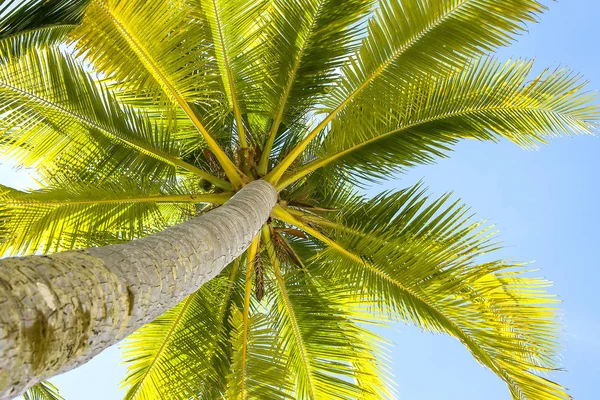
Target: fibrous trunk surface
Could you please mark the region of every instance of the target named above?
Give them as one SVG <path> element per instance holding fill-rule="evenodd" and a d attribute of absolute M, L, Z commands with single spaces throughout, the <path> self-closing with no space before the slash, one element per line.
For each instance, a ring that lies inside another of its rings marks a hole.
<path fill-rule="evenodd" d="M 203 215 L 155 234 L 128 243 L 47 255 L 0 259 L 0 399 L 12 398 L 38 382 L 81 365 L 97 354 L 170 309 L 219 273 L 226 266 L 245 251 L 268 218 L 277 198 L 276 190 L 266 181 L 255 181 L 248 184 L 224 205 Z"/>

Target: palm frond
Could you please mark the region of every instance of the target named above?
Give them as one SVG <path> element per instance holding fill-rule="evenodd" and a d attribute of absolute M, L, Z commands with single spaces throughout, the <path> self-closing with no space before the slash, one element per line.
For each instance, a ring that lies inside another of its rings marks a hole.
<path fill-rule="evenodd" d="M 26 391 L 22 396 L 23 400 L 65 400 L 60 394 L 58 389 L 54 385 L 49 382 L 42 382 L 33 386 Z"/>
<path fill-rule="evenodd" d="M 342 76 L 334 89 L 323 103 L 325 116 L 322 120 L 268 177 L 269 181 L 276 182 L 315 137 L 342 111 L 359 97 L 372 98 L 383 89 L 398 88 L 407 82 L 426 74 L 436 74 L 449 68 L 458 66 L 471 58 L 479 56 L 507 43 L 524 27 L 524 22 L 535 21 L 535 15 L 545 9 L 537 0 L 508 0 L 500 2 L 493 0 L 381 0 L 375 16 L 369 20 L 368 34 L 356 56 L 350 58 L 342 68 Z"/>
<path fill-rule="evenodd" d="M 89 0 L 6 0 L 0 7 L 0 58 L 17 57 L 31 48 L 52 45 L 65 40 L 68 33 L 79 24 Z"/>
<path fill-rule="evenodd" d="M 313 161 L 282 182 L 282 187 L 318 168 L 328 166 L 334 170 L 328 170 L 327 175 L 339 173 L 355 181 L 381 179 L 415 164 L 430 163 L 437 157 L 443 157 L 459 139 L 495 140 L 506 138 L 525 148 L 535 147 L 555 136 L 575 133 L 592 134 L 599 107 L 593 103 L 597 95 L 585 91 L 585 82 L 569 70 L 559 68 L 553 71 L 545 71 L 527 82 L 534 62 L 510 61 L 503 65 L 493 59 L 483 58 L 446 74 L 423 77 L 407 84 L 403 87 L 379 91 L 376 98 L 356 100 L 335 120 Z"/>
<path fill-rule="evenodd" d="M 210 125 L 219 127 L 226 111 L 223 106 L 223 92 L 220 84 L 218 68 L 214 59 L 208 27 L 200 10 L 189 2 L 184 0 L 173 1 L 161 0 L 148 7 L 145 0 L 128 1 L 116 0 L 94 0 L 88 9 L 82 24 L 71 35 L 73 43 L 79 54 L 91 62 L 94 68 L 108 79 L 130 94 L 130 103 L 137 104 L 134 99 L 139 96 L 143 105 L 149 97 L 160 104 L 169 104 L 182 110 L 217 158 L 233 184 L 239 186 L 242 182 L 239 172 L 206 128 Z M 208 115 L 198 115 L 201 110 L 208 111 Z M 222 129 L 210 129 L 219 133 Z"/>
<path fill-rule="evenodd" d="M 344 207 L 344 211 L 318 229 L 276 209 L 278 217 L 299 227 L 328 246 L 308 264 L 311 270 L 342 282 L 361 299 L 370 303 L 377 314 L 383 312 L 432 332 L 446 333 L 459 339 L 480 363 L 489 368 L 506 382 L 514 399 L 569 399 L 564 388 L 542 376 L 556 370 L 558 325 L 555 298 L 542 290 L 550 284 L 545 280 L 527 277 L 520 265 L 501 260 L 478 262 L 480 256 L 493 254 L 498 245 L 491 240 L 492 232 L 469 220 L 466 208 L 457 202 L 448 205 L 448 195 L 429 203 L 421 187 L 417 186 L 400 192 L 384 194 L 368 201 L 358 198 Z"/>
<path fill-rule="evenodd" d="M 49 166 L 55 158 L 75 165 L 91 164 L 93 160 L 110 158 L 110 161 L 147 175 L 169 173 L 174 173 L 174 166 L 185 168 L 226 188 L 231 186 L 221 181 L 178 158 L 178 143 L 168 129 L 156 125 L 142 113 L 138 113 L 119 104 L 109 91 L 97 84 L 78 62 L 59 50 L 46 49 L 37 51 L 31 51 L 18 58 L 0 64 L 0 124 L 1 134 L 0 149 L 5 154 L 15 158 L 27 166 L 34 166 L 42 161 Z"/>
<path fill-rule="evenodd" d="M 72 33 L 71 38 L 77 52 L 93 63 L 94 68 L 115 84 L 137 95 L 164 103 L 178 103 L 177 97 L 181 97 L 186 103 L 205 102 L 218 110 L 220 89 L 215 84 L 218 80 L 218 72 L 210 54 L 210 45 L 207 41 L 207 28 L 189 2 L 181 0 L 174 1 L 162 0 L 154 3 L 152 7 L 146 7 L 143 0 L 130 1 L 114 0 L 92 0 L 81 26 Z"/>
<path fill-rule="evenodd" d="M 233 289 L 239 284 L 237 262 L 170 311 L 142 328 L 129 337 L 122 346 L 124 359 L 128 366 L 128 373 L 122 384 L 127 390 L 126 399 L 154 399 L 158 397 L 165 399 L 196 398 L 219 398 L 225 389 L 225 375 L 229 370 L 229 360 L 227 356 L 231 329 L 229 325 L 229 317 L 232 310 L 236 309 L 236 295 Z"/>
<path fill-rule="evenodd" d="M 343 2 L 343 7 L 339 0 L 296 0 L 290 1 L 274 0 L 267 23 L 268 29 L 264 43 L 264 58 L 275 60 L 270 67 L 272 76 L 265 80 L 262 96 L 264 103 L 262 110 L 273 119 L 259 168 L 260 173 L 266 173 L 268 159 L 275 139 L 283 123 L 283 130 L 294 123 L 325 95 L 337 76 L 336 69 L 342 66 L 346 58 L 358 47 L 361 30 L 357 24 L 371 10 L 374 0 L 355 0 Z"/>
<path fill-rule="evenodd" d="M 282 350 L 282 343 L 278 342 L 277 333 L 274 329 L 268 315 L 256 311 L 248 317 L 248 321 L 244 324 L 242 311 L 238 309 L 233 310 L 230 323 L 233 327 L 231 341 L 233 350 L 232 361 L 232 370 L 228 377 L 229 387 L 224 399 L 293 399 L 287 393 L 286 389 L 290 383 L 285 366 L 285 357 Z M 239 374 L 244 370 L 244 378 Z M 245 348 L 245 357 L 241 350 Z M 243 328 L 246 323 L 248 328 Z M 242 333 L 247 329 L 247 334 Z M 242 363 L 246 364 L 243 368 Z"/>
<path fill-rule="evenodd" d="M 281 346 L 265 315 L 252 311 L 245 328 L 243 318 L 245 280 L 243 271 L 239 271 L 237 260 L 220 275 L 203 287 L 195 294 L 166 314 L 137 331 L 124 344 L 124 355 L 129 367 L 128 374 L 122 384 L 128 387 L 127 399 L 153 399 L 157 397 L 168 399 L 190 398 L 199 399 L 237 398 L 241 397 L 255 399 L 267 398 L 271 399 L 288 398 L 283 390 L 287 383 L 285 365 L 282 359 Z M 243 369 L 245 377 L 242 381 L 240 373 Z M 242 358 L 242 351 L 245 347 L 246 356 Z M 243 361 L 246 365 L 244 369 L 240 368 Z M 240 390 L 244 381 L 245 391 Z M 248 260 L 246 255 L 240 261 Z"/>
<path fill-rule="evenodd" d="M 344 399 L 378 399 L 392 397 L 386 384 L 384 369 L 381 364 L 381 359 L 375 360 L 381 354 L 375 342 L 380 341 L 375 335 L 357 325 L 347 301 L 352 300 L 344 295 L 344 289 L 340 287 L 337 291 L 326 289 L 330 286 L 325 282 L 317 283 L 306 270 L 287 268 L 283 274 L 279 259 L 286 259 L 276 253 L 276 249 L 268 228 L 263 228 L 263 237 L 276 284 L 270 295 L 271 311 L 276 330 L 286 345 L 285 349 L 289 359 L 289 369 L 294 373 L 295 381 L 294 398 L 313 399 L 329 398 Z M 360 356 L 370 360 L 370 364 L 354 363 Z"/>
<path fill-rule="evenodd" d="M 94 185 L 87 182 L 61 181 L 57 177 L 45 189 L 29 192 L 22 192 L 0 185 L 0 205 L 6 215 L 1 224 L 3 233 L 0 245 L 0 254 L 30 254 L 40 251 L 45 253 L 77 248 L 121 242 L 144 236 L 183 221 L 195 215 L 195 204 L 205 201 L 220 201 L 212 195 L 190 193 L 178 185 L 160 185 L 151 181 L 143 182 L 122 177 L 116 183 L 106 182 Z"/>
<path fill-rule="evenodd" d="M 242 114 L 247 112 L 246 97 L 256 90 L 256 83 L 252 74 L 252 64 L 257 63 L 252 58 L 252 49 L 260 32 L 257 25 L 257 20 L 265 7 L 267 1 L 243 0 L 226 1 L 222 0 L 197 0 L 200 7 L 210 27 L 212 35 L 212 41 L 220 73 L 227 96 L 228 102 L 235 116 L 237 133 L 242 148 L 248 147 Z"/>
<path fill-rule="evenodd" d="M 495 0 L 418 0 L 414 1 L 392 0 L 382 0 L 375 16 L 369 20 L 368 34 L 357 56 L 347 62 L 343 69 L 341 82 L 331 94 L 328 108 L 334 116 L 366 89 L 372 93 L 381 87 L 389 86 L 393 87 L 425 74 L 436 74 L 448 68 L 459 66 L 470 59 L 492 51 L 501 46 L 509 44 L 519 31 L 524 30 L 526 22 L 535 22 L 537 15 L 546 8 L 537 0 L 507 0 L 499 3 Z"/>

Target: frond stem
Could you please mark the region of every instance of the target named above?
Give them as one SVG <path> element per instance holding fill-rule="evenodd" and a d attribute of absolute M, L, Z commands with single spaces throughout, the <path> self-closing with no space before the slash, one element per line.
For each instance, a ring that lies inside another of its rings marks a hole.
<path fill-rule="evenodd" d="M 222 205 L 233 196 L 233 193 L 228 193 L 208 194 L 202 193 L 194 194 L 172 195 L 154 195 L 142 197 L 137 197 L 113 199 L 92 200 L 74 201 L 64 201 L 58 200 L 42 201 L 13 198 L 3 199 L 2 202 L 8 204 L 16 204 L 20 205 L 35 204 L 46 205 L 50 206 L 81 205 L 132 203 L 145 203 L 149 202 L 160 203 L 205 203 Z"/>
<path fill-rule="evenodd" d="M 321 0 L 316 13 L 307 32 L 301 48 L 297 55 L 296 59 L 288 80 L 284 94 L 282 98 L 278 112 L 274 121 L 266 143 L 259 163 L 258 170 L 261 175 L 267 174 L 267 172 L 270 155 L 279 127 L 282 121 L 286 105 L 294 83 L 296 75 L 302 60 L 303 55 L 308 43 L 316 22 L 318 18 L 317 17 L 321 12 L 325 0 Z"/>
<path fill-rule="evenodd" d="M 220 43 L 221 43 L 221 51 L 223 59 L 224 67 L 226 74 L 234 112 L 235 116 L 239 140 L 242 148 L 247 148 L 248 146 L 245 133 L 242 116 L 237 97 L 237 92 L 234 85 L 234 81 L 226 48 L 219 12 L 217 8 L 216 0 L 212 0 L 212 3 L 214 11 L 216 27 Z"/>
<path fill-rule="evenodd" d="M 301 219 L 309 221 L 328 228 L 337 229 L 343 230 L 355 234 L 360 234 L 360 232 L 354 230 L 337 223 L 333 222 L 311 214 L 306 213 L 300 210 L 288 207 L 281 207 L 290 214 Z"/>
<path fill-rule="evenodd" d="M 284 279 L 282 275 L 277 257 L 271 238 L 271 234 L 268 226 L 264 224 L 262 231 L 263 238 L 267 252 L 275 273 L 277 284 L 292 326 L 296 343 L 301 356 L 303 365 L 305 370 L 308 383 L 309 395 L 309 399 L 316 399 L 314 387 L 312 372 L 305 346 L 301 331 L 289 298 Z"/>
<path fill-rule="evenodd" d="M 241 378 L 241 391 L 240 395 L 242 400 L 246 399 L 246 380 L 247 358 L 247 351 L 249 324 L 249 315 L 250 303 L 252 292 L 252 279 L 254 271 L 255 258 L 258 250 L 260 239 L 260 235 L 257 235 L 251 244 L 247 252 L 246 259 L 246 271 L 245 294 L 244 299 L 242 343 Z"/>
<path fill-rule="evenodd" d="M 117 29 L 129 44 L 132 50 L 139 58 L 156 80 L 162 83 L 169 93 L 175 100 L 185 113 L 204 139 L 211 150 L 224 170 L 228 178 L 236 189 L 241 188 L 244 184 L 241 173 L 206 129 L 188 104 L 166 77 L 146 49 L 140 44 L 111 11 L 106 5 L 99 1 L 95 0 L 101 9 L 105 11 L 109 18 Z"/>

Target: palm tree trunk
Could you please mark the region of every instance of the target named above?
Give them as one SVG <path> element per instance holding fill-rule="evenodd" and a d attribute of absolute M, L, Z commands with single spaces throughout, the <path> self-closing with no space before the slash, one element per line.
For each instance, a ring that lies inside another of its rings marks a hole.
<path fill-rule="evenodd" d="M 256 181 L 247 185 L 224 205 L 203 215 L 153 235 L 124 244 L 58 253 L 47 256 L 30 256 L 0 260 L 0 399 L 11 398 L 21 393 L 33 384 L 81 365 L 103 350 L 170 309 L 222 271 L 224 267 L 245 251 L 268 218 L 277 198 L 276 190 L 266 181 Z"/>

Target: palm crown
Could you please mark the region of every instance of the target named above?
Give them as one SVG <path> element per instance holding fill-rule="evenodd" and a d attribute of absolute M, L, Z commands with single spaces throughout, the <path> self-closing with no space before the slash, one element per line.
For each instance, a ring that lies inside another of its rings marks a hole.
<path fill-rule="evenodd" d="M 447 196 L 431 200 L 420 185 L 366 199 L 358 189 L 446 154 L 459 139 L 498 140 L 504 137 L 527 148 L 560 134 L 591 133 L 597 112 L 579 77 L 562 68 L 531 77 L 532 62 L 517 60 L 501 63 L 484 55 L 507 43 L 545 8 L 536 0 L 134 0 L 50 1 L 32 0 L 3 14 L 0 41 L 0 152 L 37 171 L 42 189 L 26 192 L 0 187 L 0 253 L 27 254 L 119 243 L 150 234 L 219 206 L 250 180 L 265 179 L 279 190 L 279 201 L 263 230 L 243 256 L 178 306 L 132 335 L 122 347 L 130 370 L 123 382 L 129 399 L 178 398 L 222 398 L 379 399 L 393 396 L 382 340 L 368 329 L 370 322 L 401 321 L 458 338 L 478 360 L 505 381 L 514 399 L 566 399 L 566 390 L 543 377 L 556 368 L 557 336 L 556 299 L 543 290 L 548 282 L 527 276 L 520 265 L 493 258 L 498 245 L 490 229 L 473 220 L 465 206 Z"/>

